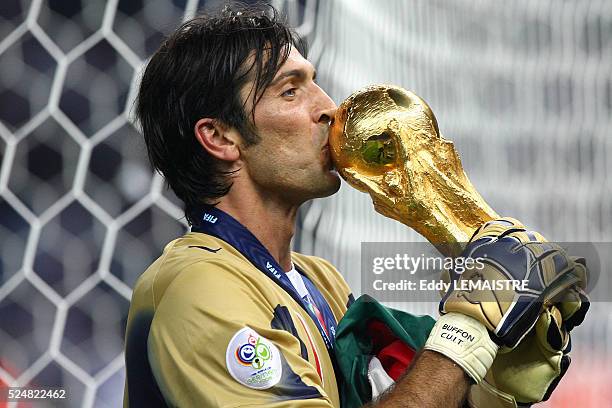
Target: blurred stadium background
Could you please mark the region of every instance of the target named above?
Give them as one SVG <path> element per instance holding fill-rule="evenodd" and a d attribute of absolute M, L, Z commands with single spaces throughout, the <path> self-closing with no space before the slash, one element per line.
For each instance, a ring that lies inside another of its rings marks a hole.
<path fill-rule="evenodd" d="M 218 6 L 219 1 L 189 0 L 1 0 L 0 13 L 0 384 L 15 386 L 66 387 L 70 399 L 49 406 L 120 407 L 124 382 L 123 336 L 132 285 L 143 270 L 160 253 L 166 242 L 187 230 L 180 203 L 148 165 L 143 144 L 130 115 L 141 69 L 166 33 L 201 9 Z M 484 2 L 480 0 L 390 0 L 383 2 L 356 0 L 280 0 L 272 2 L 311 43 L 310 59 L 318 67 L 320 82 L 337 103 L 363 85 L 382 82 L 398 84 L 417 93 L 429 102 L 437 116 L 444 135 L 455 141 L 467 173 L 483 196 L 499 213 L 512 215 L 555 240 L 612 242 L 612 188 L 607 176 L 612 169 L 612 3 L 606 0 Z M 339 267 L 357 294 L 360 287 L 360 246 L 362 241 L 421 241 L 415 232 L 375 214 L 368 197 L 344 186 L 338 195 L 310 203 L 301 211 L 295 249 L 325 257 Z M 595 302 L 587 321 L 577 331 L 574 342 L 574 363 L 548 406 L 599 407 L 612 405 L 612 313 L 607 302 Z M 417 313 L 433 313 L 433 305 L 406 303 L 393 305 Z"/>

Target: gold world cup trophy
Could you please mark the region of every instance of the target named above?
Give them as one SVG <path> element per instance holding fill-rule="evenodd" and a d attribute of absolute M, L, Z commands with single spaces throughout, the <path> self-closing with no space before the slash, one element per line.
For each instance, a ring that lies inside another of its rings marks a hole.
<path fill-rule="evenodd" d="M 337 111 L 330 133 L 330 145 L 333 160 L 341 176 L 351 185 L 359 190 L 370 194 L 376 210 L 383 215 L 401 222 L 417 231 L 447 256 L 457 256 L 476 229 L 486 222 L 499 217 L 483 199 L 466 176 L 459 157 L 452 142 L 441 137 L 435 116 L 426 102 L 413 93 L 399 87 L 387 85 L 374 85 L 357 92 L 344 101 Z"/>
<path fill-rule="evenodd" d="M 459 257 L 475 231 L 488 222 L 500 218 L 476 190 L 464 172 L 461 162 L 452 142 L 441 136 L 435 116 L 426 102 L 413 93 L 396 86 L 374 84 L 351 95 L 339 106 L 330 129 L 329 142 L 333 161 L 341 176 L 352 186 L 371 195 L 376 211 L 411 227 L 423 236 L 445 256 Z M 472 406 L 503 407 L 517 407 L 517 402 L 532 403 L 547 399 L 549 386 L 563 374 L 563 353 L 560 349 L 543 352 L 547 329 L 541 329 L 542 335 L 530 335 L 511 352 L 500 352 L 483 382 L 472 388 L 468 397 Z M 561 311 L 555 306 L 545 306 L 536 328 L 549 328 L 552 321 L 561 322 Z M 582 305 L 577 301 L 562 304 L 561 309 L 578 310 Z M 535 233 L 539 242 L 546 241 L 541 235 Z M 586 277 L 569 282 L 586 282 Z M 567 337 L 563 330 L 564 345 Z"/>

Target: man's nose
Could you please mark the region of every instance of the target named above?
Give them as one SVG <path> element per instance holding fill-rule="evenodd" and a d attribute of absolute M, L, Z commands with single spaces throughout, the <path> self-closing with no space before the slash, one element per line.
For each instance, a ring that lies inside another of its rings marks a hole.
<path fill-rule="evenodd" d="M 335 113 L 337 109 L 335 106 L 334 108 L 330 108 L 323 111 L 322 111 L 320 116 L 318 120 L 319 123 L 322 123 L 330 125 L 334 117 Z"/>
<path fill-rule="evenodd" d="M 315 120 L 319 123 L 330 124 L 335 114 L 337 107 L 333 100 L 320 88 L 318 88 L 320 94 L 318 99 L 319 101 L 318 105 L 319 109 L 317 109 Z"/>

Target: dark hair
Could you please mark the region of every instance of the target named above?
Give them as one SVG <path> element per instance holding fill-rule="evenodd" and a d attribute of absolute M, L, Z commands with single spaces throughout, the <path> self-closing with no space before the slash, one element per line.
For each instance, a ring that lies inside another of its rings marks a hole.
<path fill-rule="evenodd" d="M 280 17 L 272 6 L 262 4 L 253 6 L 234 4 L 225 6 L 220 13 L 199 16 L 184 23 L 166 39 L 152 57 L 143 74 L 136 104 L 136 116 L 140 122 L 150 161 L 154 168 L 164 175 L 169 186 L 184 203 L 187 220 L 191 225 L 196 221 L 192 212 L 204 203 L 213 201 L 227 194 L 231 187 L 230 173 L 221 170 L 219 161 L 207 153 L 198 142 L 194 134 L 195 123 L 201 118 L 212 118 L 238 130 L 247 146 L 257 143 L 259 139 L 253 121 L 253 110 L 267 87 L 287 58 L 292 45 L 306 57 L 306 44 Z M 254 81 L 250 114 L 246 113 L 245 103 L 240 96 L 240 90 L 250 80 Z M 252 66 L 247 60 L 253 56 Z"/>

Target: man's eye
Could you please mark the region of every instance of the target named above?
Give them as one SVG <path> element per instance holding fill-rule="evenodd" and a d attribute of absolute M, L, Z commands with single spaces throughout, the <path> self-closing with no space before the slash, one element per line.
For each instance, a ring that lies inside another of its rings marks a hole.
<path fill-rule="evenodd" d="M 295 95 L 297 88 L 292 88 L 283 92 L 282 95 L 284 97 L 291 97 L 295 96 Z"/>

